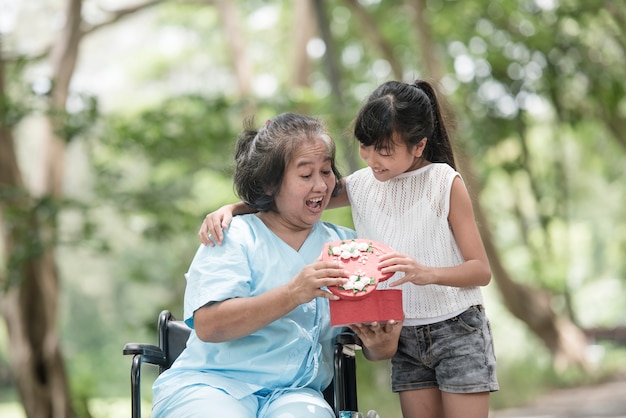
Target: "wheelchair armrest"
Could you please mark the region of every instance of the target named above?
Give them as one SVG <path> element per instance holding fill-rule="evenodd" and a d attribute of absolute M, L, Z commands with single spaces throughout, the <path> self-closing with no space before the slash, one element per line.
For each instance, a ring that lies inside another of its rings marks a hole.
<path fill-rule="evenodd" d="M 165 367 L 167 362 L 163 350 L 157 346 L 148 344 L 138 343 L 127 343 L 123 349 L 123 355 L 142 355 L 142 362 L 155 365 L 162 367 Z"/>
<path fill-rule="evenodd" d="M 349 328 L 345 328 L 337 335 L 336 340 L 336 342 L 342 344 L 355 344 L 361 346 L 361 341 L 359 337 Z"/>
<path fill-rule="evenodd" d="M 337 335 L 336 340 L 336 344 L 341 344 L 343 347 L 343 354 L 350 356 L 355 356 L 355 351 L 362 349 L 362 343 L 360 339 L 351 329 L 346 327 Z"/>

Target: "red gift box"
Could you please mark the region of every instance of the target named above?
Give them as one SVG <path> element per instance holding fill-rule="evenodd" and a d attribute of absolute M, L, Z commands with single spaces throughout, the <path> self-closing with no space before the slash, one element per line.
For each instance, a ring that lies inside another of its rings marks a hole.
<path fill-rule="evenodd" d="M 330 300 L 330 306 L 331 326 L 343 326 L 348 324 L 357 323 L 385 322 L 391 320 L 400 321 L 404 319 L 404 315 L 402 305 L 402 290 L 375 290 L 367 297 L 360 299 L 352 300 L 348 299 Z"/>
<path fill-rule="evenodd" d="M 371 240 L 358 239 L 326 243 L 322 253 L 322 259 L 328 261 L 340 261 L 348 274 L 349 282 L 342 287 L 332 286 L 328 289 L 342 299 L 330 301 L 331 326 L 342 326 L 353 323 L 385 322 L 391 320 L 404 320 L 402 305 L 402 290 L 377 290 L 377 284 L 390 278 L 393 274 L 383 274 L 377 267 L 381 255 L 392 251 L 389 247 Z"/>

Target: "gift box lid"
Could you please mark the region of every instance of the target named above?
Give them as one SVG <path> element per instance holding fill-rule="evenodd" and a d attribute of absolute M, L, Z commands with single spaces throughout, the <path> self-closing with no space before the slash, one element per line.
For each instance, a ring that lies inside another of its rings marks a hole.
<path fill-rule="evenodd" d="M 329 287 L 330 291 L 344 299 L 358 299 L 366 297 L 372 293 L 379 282 L 389 279 L 393 274 L 383 274 L 378 268 L 379 259 L 383 254 L 394 251 L 386 245 L 371 240 L 361 239 L 353 239 L 326 243 L 322 252 L 322 260 L 329 261 L 338 261 L 342 263 L 344 268 L 348 273 L 349 282 L 342 287 L 334 286 Z"/>
<path fill-rule="evenodd" d="M 349 282 L 342 287 L 330 286 L 328 290 L 342 299 L 330 301 L 331 326 L 342 326 L 353 323 L 381 322 L 392 320 L 404 320 L 402 305 L 402 290 L 380 290 L 376 288 L 379 283 L 390 278 L 394 274 L 382 273 L 378 268 L 378 264 L 382 255 L 392 251 L 390 247 L 376 241 L 364 239 L 355 239 L 331 242 L 326 244 L 322 252 L 322 260 L 341 262 L 348 273 Z"/>

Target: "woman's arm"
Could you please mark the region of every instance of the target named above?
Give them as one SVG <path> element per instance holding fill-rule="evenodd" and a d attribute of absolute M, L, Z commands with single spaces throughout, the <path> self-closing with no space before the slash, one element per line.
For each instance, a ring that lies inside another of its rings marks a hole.
<path fill-rule="evenodd" d="M 296 307 L 289 295 L 287 286 L 281 286 L 257 296 L 244 298 L 234 298 L 202 307 L 194 312 L 194 329 L 201 340 L 207 342 L 222 342 L 243 337 L 252 333 L 283 316 Z"/>
<path fill-rule="evenodd" d="M 207 342 L 221 342 L 244 337 L 264 327 L 287 314 L 301 304 L 307 303 L 317 297 L 323 297 L 336 300 L 338 297 L 324 289 L 329 286 L 336 286 L 346 284 L 345 272 L 341 264 L 335 262 L 317 261 L 307 266 L 286 284 L 275 288 L 256 296 L 227 299 L 221 302 L 203 306 L 194 312 L 194 329 L 201 340 Z"/>

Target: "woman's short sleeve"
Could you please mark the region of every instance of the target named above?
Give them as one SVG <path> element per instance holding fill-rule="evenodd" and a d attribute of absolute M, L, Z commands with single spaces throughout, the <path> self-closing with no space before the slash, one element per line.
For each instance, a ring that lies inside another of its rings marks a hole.
<path fill-rule="evenodd" d="M 224 232 L 226 238 L 221 246 L 210 247 L 201 245 L 196 254 L 185 277 L 187 281 L 184 300 L 184 318 L 187 325 L 193 328 L 193 315 L 196 310 L 212 302 L 219 302 L 229 299 L 240 297 L 246 297 L 250 295 L 251 271 L 249 265 L 248 254 L 250 250 L 250 232 L 239 222 L 233 222 L 229 229 Z"/>

